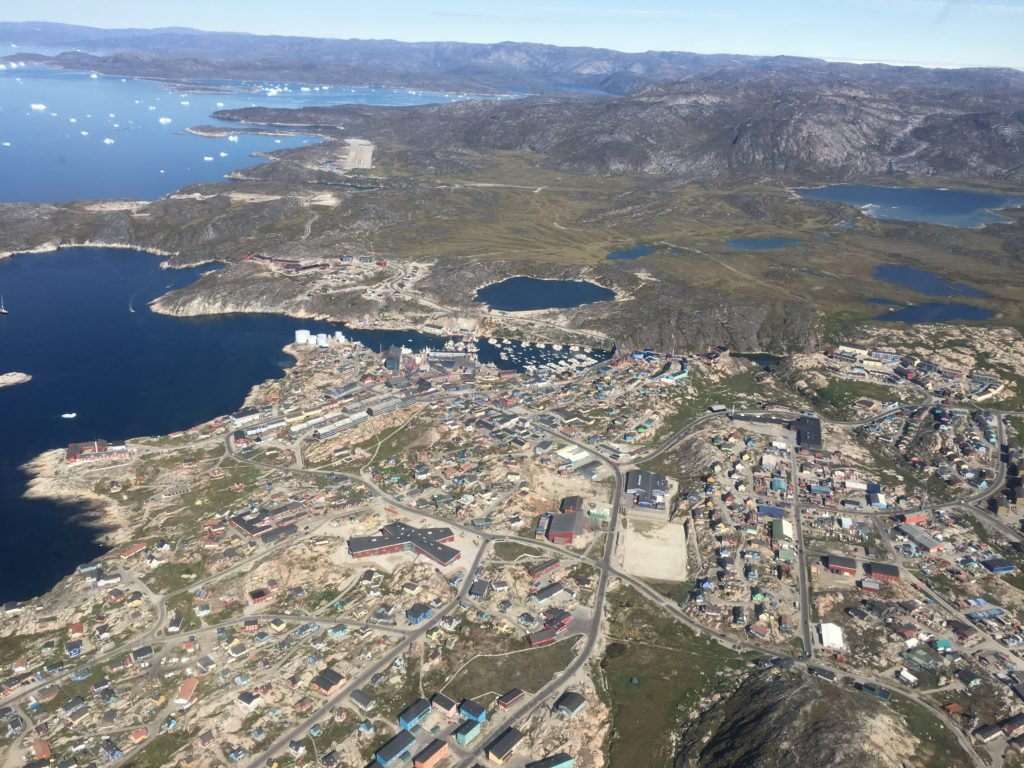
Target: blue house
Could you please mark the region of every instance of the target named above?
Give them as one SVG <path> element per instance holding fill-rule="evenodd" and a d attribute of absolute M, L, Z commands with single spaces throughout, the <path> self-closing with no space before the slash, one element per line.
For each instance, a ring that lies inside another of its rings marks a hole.
<path fill-rule="evenodd" d="M 414 603 L 407 611 L 405 615 L 407 620 L 410 624 L 417 625 L 429 619 L 433 616 L 433 611 L 431 607 L 423 603 Z"/>
<path fill-rule="evenodd" d="M 416 740 L 414 736 L 407 730 L 399 730 L 397 735 L 384 744 L 375 754 L 376 762 L 385 768 L 399 762 L 411 749 L 414 745 Z"/>
<path fill-rule="evenodd" d="M 431 705 L 427 700 L 421 698 L 414 702 L 410 705 L 398 715 L 398 723 L 399 727 L 407 730 L 411 730 L 428 716 L 431 711 Z"/>
<path fill-rule="evenodd" d="M 479 723 L 485 722 L 487 717 L 487 709 L 471 699 L 464 699 L 459 706 L 459 714 L 469 720 Z"/>

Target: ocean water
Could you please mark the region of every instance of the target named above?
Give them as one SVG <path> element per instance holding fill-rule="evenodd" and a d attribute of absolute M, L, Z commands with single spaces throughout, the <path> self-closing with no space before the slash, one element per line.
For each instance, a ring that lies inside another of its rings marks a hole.
<path fill-rule="evenodd" d="M 241 125 L 209 117 L 219 109 L 258 106 L 294 107 L 349 103 L 401 106 L 469 99 L 465 94 L 333 86 L 204 81 L 185 91 L 172 90 L 167 85 L 147 80 L 103 76 L 39 67 L 5 65 L 0 76 L 0 202 L 57 202 L 78 199 L 154 199 L 194 183 L 219 181 L 229 172 L 267 161 L 252 155 L 302 146 L 318 139 L 307 135 L 276 137 L 238 133 L 214 139 L 185 132 L 188 127 L 204 124 L 235 130 Z M 204 92 L 216 87 L 229 92 Z"/>
<path fill-rule="evenodd" d="M 547 280 L 521 276 L 511 278 L 482 287 L 477 292 L 475 301 L 502 311 L 522 311 L 558 308 L 574 308 L 585 304 L 610 300 L 615 296 L 613 291 L 591 282 L 578 280 Z"/>
<path fill-rule="evenodd" d="M 995 211 L 1024 206 L 1024 195 L 1009 195 L 985 193 L 960 189 L 915 188 L 846 184 L 837 184 L 813 188 L 796 188 L 797 194 L 806 199 L 835 201 L 858 206 L 868 215 L 875 218 L 932 223 L 955 227 L 976 228 L 992 223 L 1011 221 Z"/>

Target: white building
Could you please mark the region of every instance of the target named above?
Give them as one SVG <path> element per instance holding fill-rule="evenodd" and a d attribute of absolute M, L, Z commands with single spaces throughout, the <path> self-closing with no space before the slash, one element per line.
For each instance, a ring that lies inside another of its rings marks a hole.
<path fill-rule="evenodd" d="M 832 623 L 820 623 L 818 626 L 818 631 L 822 647 L 837 650 L 841 650 L 845 648 L 843 631 L 841 627 Z"/>

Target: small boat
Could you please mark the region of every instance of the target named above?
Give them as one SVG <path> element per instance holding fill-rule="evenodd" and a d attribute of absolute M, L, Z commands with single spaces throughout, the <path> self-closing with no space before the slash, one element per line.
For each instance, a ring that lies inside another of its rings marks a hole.
<path fill-rule="evenodd" d="M 0 314 L 4 315 L 9 314 L 4 305 L 2 296 L 0 296 Z"/>
<path fill-rule="evenodd" d="M 65 419 L 72 419 L 76 418 L 77 414 L 76 412 L 72 412 L 68 413 L 64 413 L 61 417 Z"/>

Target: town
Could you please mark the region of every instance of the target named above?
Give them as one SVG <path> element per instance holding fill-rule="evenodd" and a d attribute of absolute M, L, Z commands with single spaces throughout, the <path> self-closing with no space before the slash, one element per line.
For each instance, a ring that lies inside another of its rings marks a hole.
<path fill-rule="evenodd" d="M 758 670 L 812 676 L 943 728 L 963 754 L 999 765 L 1024 748 L 1024 551 L 1020 475 L 1024 407 L 1011 364 L 997 359 L 984 370 L 899 339 L 836 347 L 764 367 L 721 346 L 688 358 L 652 350 L 565 356 L 566 364 L 499 369 L 475 359 L 476 339 L 440 354 L 395 347 L 380 352 L 316 329 L 296 332 L 286 375 L 256 386 L 238 411 L 180 433 L 112 443 L 92 435 L 44 457 L 40 483 L 94 500 L 116 524 L 115 546 L 39 599 L 4 604 L 0 621 L 0 725 L 8 765 L 473 766 L 604 766 L 617 717 L 668 717 L 651 691 L 661 662 L 636 650 L 654 640 L 714 647 L 721 678 L 732 683 Z M 697 709 L 712 702 L 712 680 L 692 684 Z M 622 751 L 644 736 L 624 733 L 613 744 Z"/>

